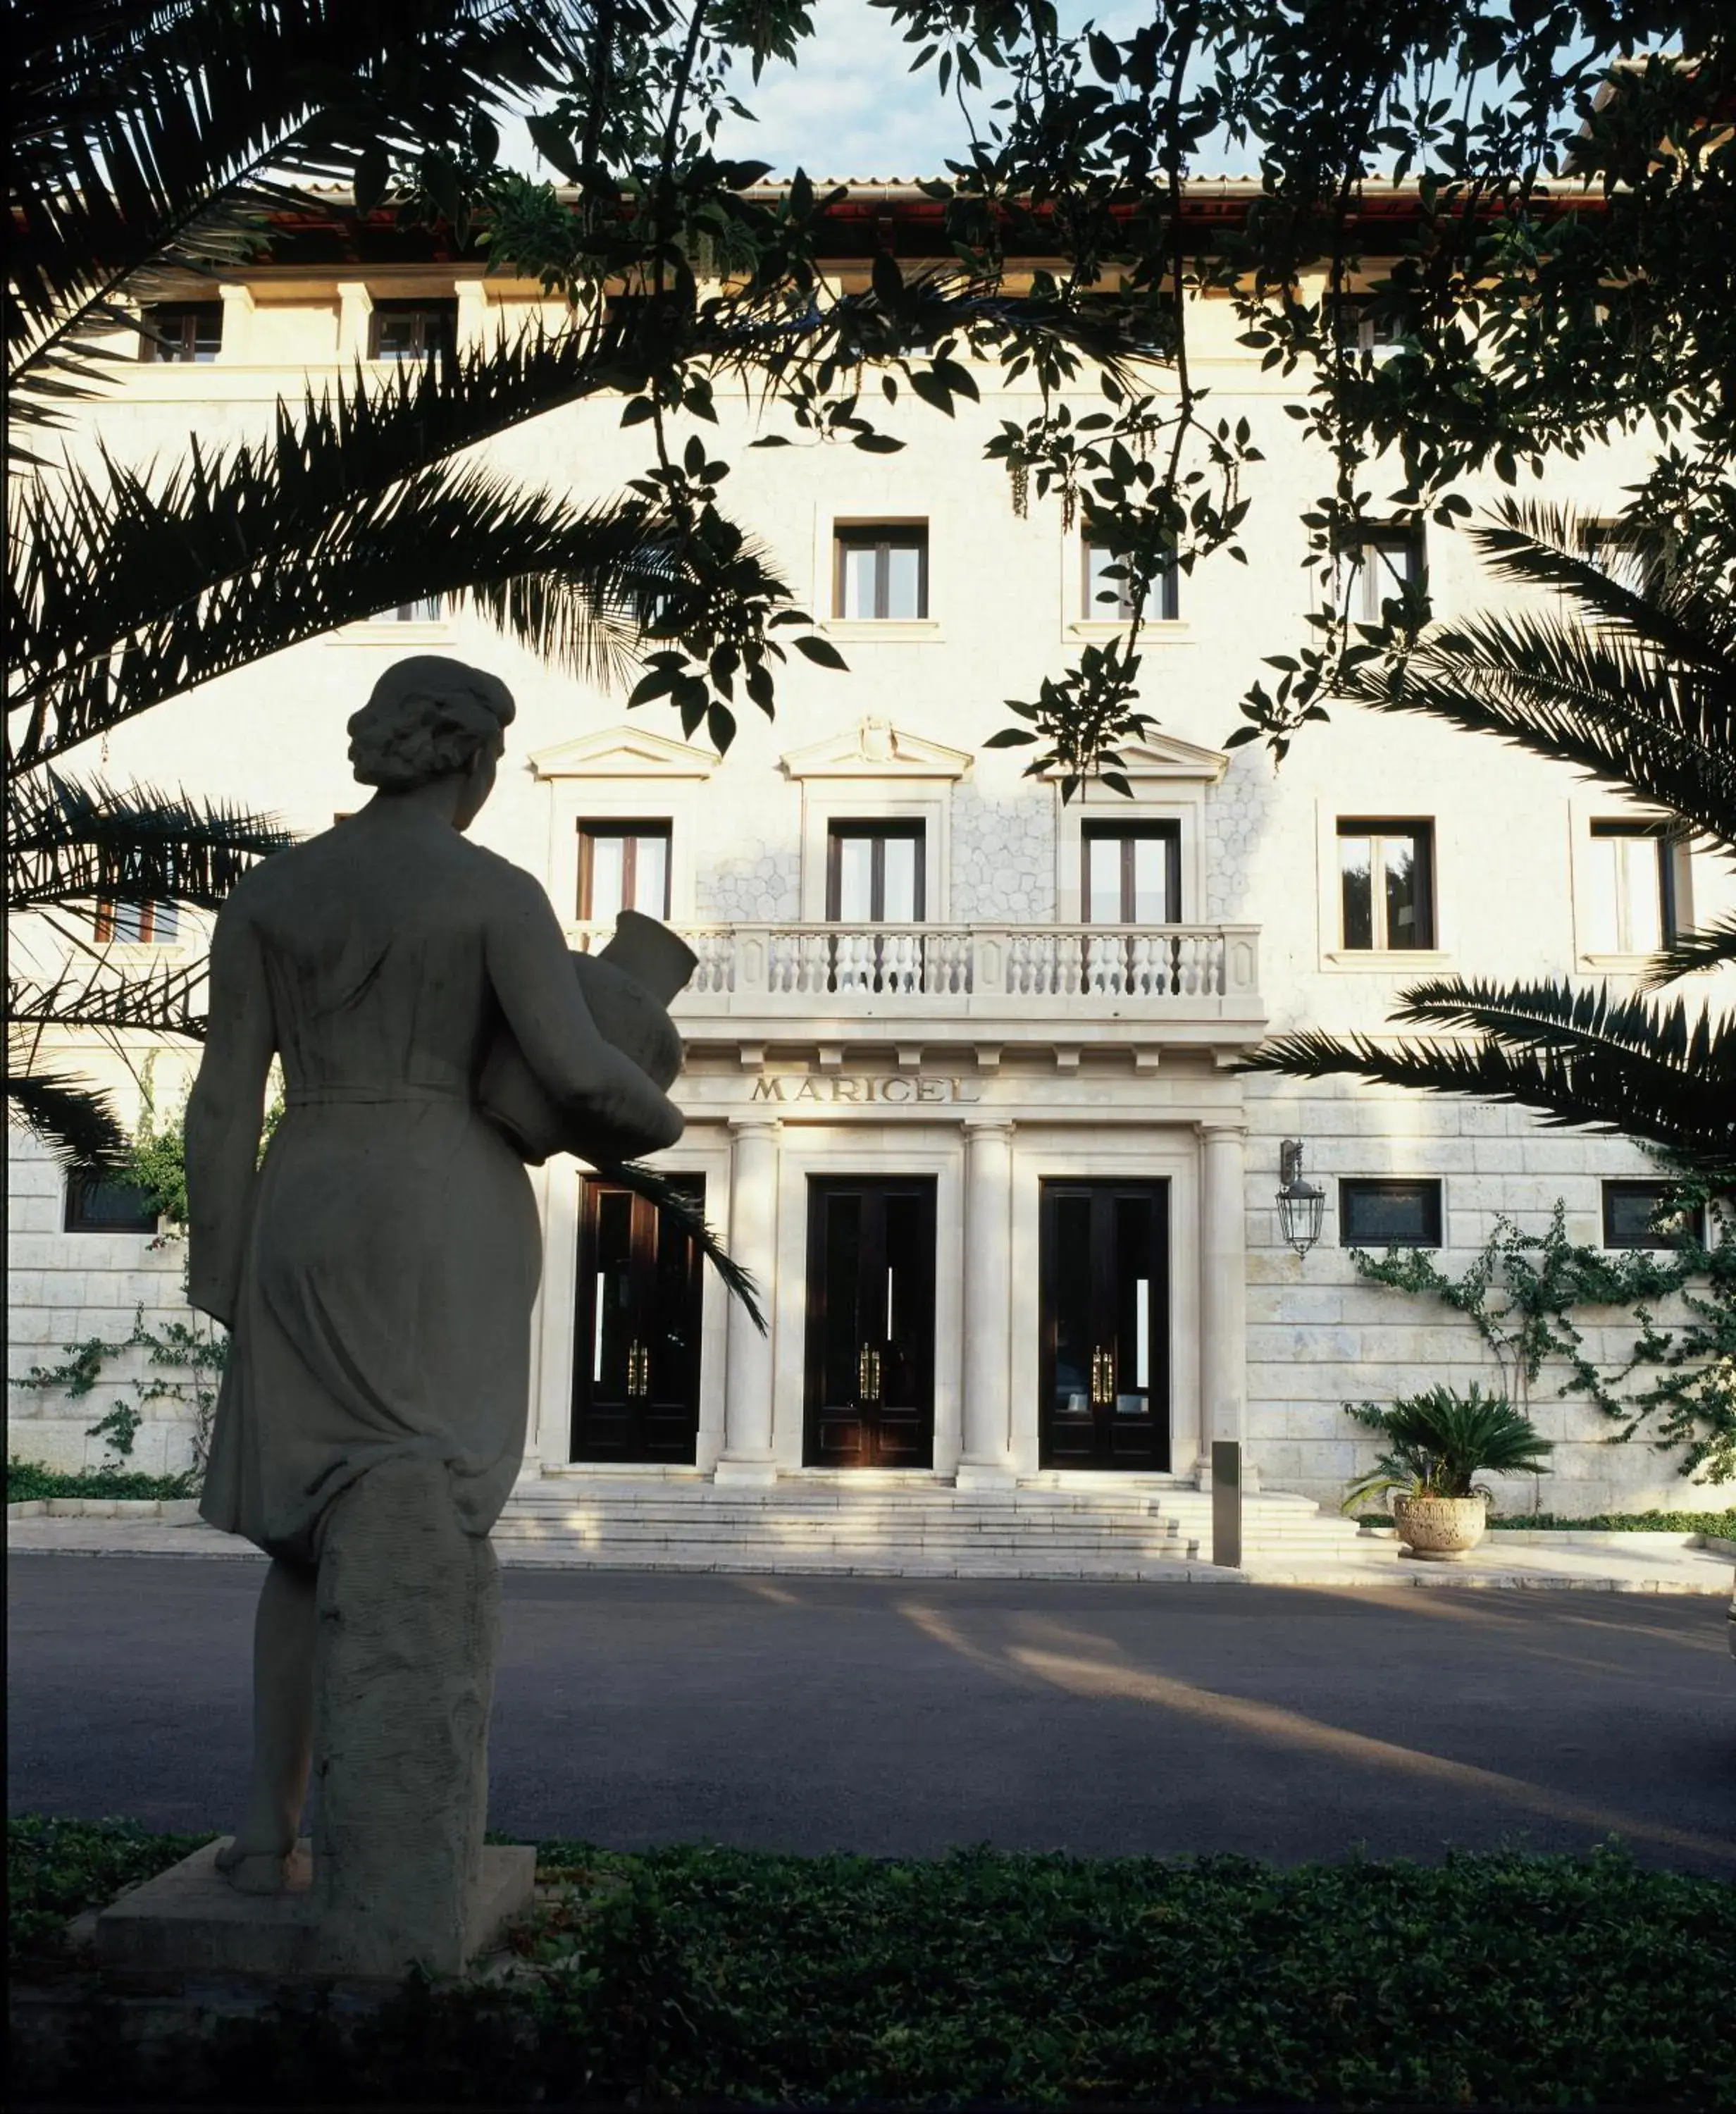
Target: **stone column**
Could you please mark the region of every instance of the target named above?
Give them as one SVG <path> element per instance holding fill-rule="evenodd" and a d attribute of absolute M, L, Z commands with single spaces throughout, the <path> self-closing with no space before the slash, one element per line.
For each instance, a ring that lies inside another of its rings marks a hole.
<path fill-rule="evenodd" d="M 367 360 L 369 350 L 370 321 L 374 303 L 367 285 L 361 281 L 339 281 L 336 287 L 340 304 L 337 357 L 340 368 L 349 371 L 358 360 Z"/>
<path fill-rule="evenodd" d="M 1211 1444 L 1214 1439 L 1241 1440 L 1245 1437 L 1245 1128 L 1240 1124 L 1206 1123 L 1201 1126 L 1200 1322 L 1200 1420 L 1196 1471 L 1201 1488 L 1209 1487 Z"/>
<path fill-rule="evenodd" d="M 730 1302 L 726 1347 L 724 1445 L 715 1471 L 715 1482 L 769 1485 L 775 1480 L 772 1442 L 774 1361 L 772 1338 L 760 1333 L 738 1302 Z M 775 1118 L 752 1115 L 731 1120 L 732 1146 L 729 1238 L 731 1254 L 755 1277 L 769 1320 L 773 1322 L 775 1287 L 779 1121 Z"/>
<path fill-rule="evenodd" d="M 218 358 L 218 364 L 246 364 L 254 359 L 253 329 L 255 301 L 252 290 L 246 286 L 225 283 L 217 288 L 222 308 L 222 332 Z"/>
<path fill-rule="evenodd" d="M 1010 1449 L 1012 1122 L 984 1119 L 965 1123 L 966 1161 L 964 1227 L 963 1367 L 963 1447 L 956 1476 L 959 1489 L 1009 1489 L 1015 1481 Z"/>

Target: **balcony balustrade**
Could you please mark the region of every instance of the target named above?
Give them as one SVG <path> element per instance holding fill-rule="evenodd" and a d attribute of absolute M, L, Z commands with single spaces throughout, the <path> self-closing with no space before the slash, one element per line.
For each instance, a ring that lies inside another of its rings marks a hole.
<path fill-rule="evenodd" d="M 700 959 L 697 971 L 672 1010 L 681 1023 L 719 1017 L 846 1019 L 992 1018 L 1048 1022 L 1102 1018 L 1258 1023 L 1264 1016 L 1259 991 L 1258 927 L 1241 925 L 1030 925 L 834 923 L 681 925 L 676 928 Z M 609 926 L 570 927 L 570 943 L 584 950 L 607 943 Z"/>

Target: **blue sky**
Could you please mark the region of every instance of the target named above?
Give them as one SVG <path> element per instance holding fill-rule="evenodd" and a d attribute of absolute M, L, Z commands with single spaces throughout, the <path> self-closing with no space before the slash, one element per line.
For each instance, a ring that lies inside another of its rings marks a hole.
<path fill-rule="evenodd" d="M 802 167 L 816 177 L 943 175 L 947 158 L 962 158 L 968 135 L 955 99 L 939 97 L 934 66 L 913 76 L 907 70 L 916 52 L 887 16 L 861 0 L 814 0 L 815 36 L 803 43 L 799 68 L 780 65 L 768 68 L 756 89 L 745 71 L 735 91 L 758 121 L 751 125 L 729 119 L 719 139 L 723 150 L 740 158 L 766 161 L 780 176 Z M 1060 0 L 1060 20 L 1069 30 L 1089 19 L 1108 30 L 1126 31 L 1146 12 L 1136 0 L 1105 0 L 1096 7 Z M 509 136 L 509 158 L 545 176 L 553 172 L 537 162 L 525 138 Z"/>

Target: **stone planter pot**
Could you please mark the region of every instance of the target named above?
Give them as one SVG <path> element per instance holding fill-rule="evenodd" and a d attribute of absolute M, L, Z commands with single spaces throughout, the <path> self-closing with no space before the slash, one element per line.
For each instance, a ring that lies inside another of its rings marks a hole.
<path fill-rule="evenodd" d="M 1394 1497 L 1393 1513 L 1398 1539 L 1414 1558 L 1435 1560 L 1454 1560 L 1478 1545 L 1487 1530 L 1487 1499 L 1482 1495 L 1460 1498 L 1413 1495 Z"/>

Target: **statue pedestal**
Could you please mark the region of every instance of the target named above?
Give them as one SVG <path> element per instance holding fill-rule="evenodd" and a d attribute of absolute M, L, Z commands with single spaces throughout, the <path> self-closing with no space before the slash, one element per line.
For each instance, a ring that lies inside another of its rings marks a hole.
<path fill-rule="evenodd" d="M 260 1896 L 240 1893 L 215 1867 L 222 1841 L 212 1843 L 116 1901 L 96 1916 L 94 1935 L 98 1966 L 107 1970 L 145 1974 L 228 1974 L 286 1979 L 379 1974 L 377 1962 L 360 1967 L 346 1961 L 318 1917 L 312 1889 L 310 1845 L 299 1845 L 290 1888 L 280 1893 Z M 535 1852 L 530 1846 L 487 1846 L 482 1850 L 481 1878 L 469 1906 L 467 1960 L 488 1952 L 505 1922 L 529 1910 L 534 1890 Z M 399 1972 L 406 1974 L 412 1962 L 406 1959 Z"/>

